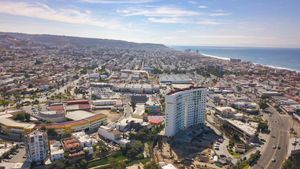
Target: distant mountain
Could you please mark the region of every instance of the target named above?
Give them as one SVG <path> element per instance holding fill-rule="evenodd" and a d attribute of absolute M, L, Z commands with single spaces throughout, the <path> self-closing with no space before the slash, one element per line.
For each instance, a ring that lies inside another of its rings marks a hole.
<path fill-rule="evenodd" d="M 89 38 L 76 37 L 66 36 L 53 35 L 41 34 L 30 34 L 16 33 L 4 32 L 0 32 L 0 45 L 6 45 L 11 42 L 14 41 L 22 42 L 24 43 L 28 42 L 36 44 L 45 44 L 59 46 L 70 46 L 87 47 L 91 46 L 96 47 L 119 48 L 126 48 L 131 49 L 129 48 L 142 49 L 168 49 L 168 47 L 162 44 L 142 43 L 126 42 L 128 41 L 116 40 L 105 39 Z M 8 42 L 3 43 L 6 39 Z"/>

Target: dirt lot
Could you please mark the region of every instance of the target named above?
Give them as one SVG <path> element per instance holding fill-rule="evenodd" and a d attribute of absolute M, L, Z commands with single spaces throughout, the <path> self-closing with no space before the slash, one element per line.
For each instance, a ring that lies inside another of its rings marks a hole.
<path fill-rule="evenodd" d="M 118 120 L 122 115 L 123 114 L 122 112 L 116 113 L 118 112 L 114 112 L 110 110 L 96 110 L 93 112 L 98 113 L 99 113 L 107 115 L 108 118 L 107 119 L 108 123 L 114 122 Z"/>

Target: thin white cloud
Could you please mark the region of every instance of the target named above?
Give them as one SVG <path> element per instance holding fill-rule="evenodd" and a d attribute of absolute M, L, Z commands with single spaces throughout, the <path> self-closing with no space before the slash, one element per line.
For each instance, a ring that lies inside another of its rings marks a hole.
<path fill-rule="evenodd" d="M 172 24 L 189 24 L 206 25 L 218 25 L 222 23 L 212 20 L 208 19 L 198 20 L 186 18 L 171 17 L 151 17 L 147 19 L 149 20 L 148 21 L 155 23 Z"/>
<path fill-rule="evenodd" d="M 130 8 L 122 10 L 120 10 L 116 11 L 126 16 L 138 16 L 155 17 L 178 17 L 197 16 L 197 15 L 201 14 L 195 11 L 185 9 L 174 7 L 153 7 L 151 8 Z"/>
<path fill-rule="evenodd" d="M 52 8 L 45 4 L 41 3 L 36 3 L 16 2 L 15 2 L 4 1 L 0 2 L 0 13 L 29 17 L 47 20 L 67 23 L 78 24 L 83 24 L 100 27 L 111 29 L 116 29 L 121 27 L 118 23 L 105 21 L 99 19 L 95 19 L 90 16 L 90 11 L 81 11 L 73 9 L 56 9 Z"/>
<path fill-rule="evenodd" d="M 212 20 L 201 20 L 194 23 L 197 23 L 195 24 L 204 25 L 219 25 L 223 23 Z"/>
<path fill-rule="evenodd" d="M 207 8 L 207 6 L 203 5 L 199 5 L 198 8 L 203 9 Z"/>
<path fill-rule="evenodd" d="M 80 0 L 83 2 L 92 3 L 107 4 L 137 4 L 148 3 L 156 1 L 154 0 Z"/>
<path fill-rule="evenodd" d="M 222 9 L 217 9 L 219 10 L 214 10 L 208 15 L 213 16 L 229 16 L 233 14 L 229 12 Z"/>
<path fill-rule="evenodd" d="M 188 3 L 193 4 L 197 4 L 197 2 L 192 0 L 191 0 L 189 1 L 188 2 Z"/>
<path fill-rule="evenodd" d="M 151 18 L 148 18 L 148 21 L 155 23 L 159 23 L 174 24 L 178 24 L 187 23 L 184 19 L 178 18 L 174 18 L 176 17 L 172 18 L 162 17 L 164 18 L 149 17 Z"/>
<path fill-rule="evenodd" d="M 232 13 L 226 12 L 215 12 L 213 13 L 208 14 L 211 16 L 228 16 L 232 15 Z"/>
<path fill-rule="evenodd" d="M 198 38 L 202 38 L 217 39 L 245 39 L 243 40 L 249 39 L 264 40 L 272 40 L 276 39 L 275 37 L 267 36 L 263 37 L 257 36 L 239 35 L 235 35 L 228 34 L 226 35 L 197 35 L 193 37 Z"/>

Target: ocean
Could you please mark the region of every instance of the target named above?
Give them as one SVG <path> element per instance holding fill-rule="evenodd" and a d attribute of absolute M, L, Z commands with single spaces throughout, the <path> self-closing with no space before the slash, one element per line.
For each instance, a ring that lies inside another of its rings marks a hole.
<path fill-rule="evenodd" d="M 171 48 L 182 51 L 186 49 L 190 49 L 193 51 L 199 50 L 199 54 L 200 53 L 204 55 L 218 58 L 223 59 L 227 59 L 231 58 L 240 59 L 244 61 L 249 61 L 253 63 L 260 64 L 272 67 L 293 70 L 300 71 L 300 48 L 264 48 L 242 47 L 214 47 L 192 46 L 172 46 Z"/>

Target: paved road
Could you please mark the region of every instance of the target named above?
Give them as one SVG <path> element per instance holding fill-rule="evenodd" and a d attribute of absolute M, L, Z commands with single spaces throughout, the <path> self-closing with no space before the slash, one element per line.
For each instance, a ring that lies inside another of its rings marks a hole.
<path fill-rule="evenodd" d="M 272 116 L 269 119 L 269 123 L 271 131 L 270 135 L 271 135 L 270 139 L 268 140 L 266 144 L 267 144 L 265 149 L 260 159 L 257 164 L 252 168 L 257 169 L 280 169 L 282 164 L 286 157 L 288 149 L 288 139 L 290 126 L 289 121 L 290 116 L 286 115 L 282 115 L 277 112 L 273 107 L 268 108 L 272 112 Z M 272 146 L 276 146 L 276 147 L 280 146 L 280 149 L 276 148 L 275 150 Z M 273 159 L 277 160 L 273 163 L 272 161 Z"/>

